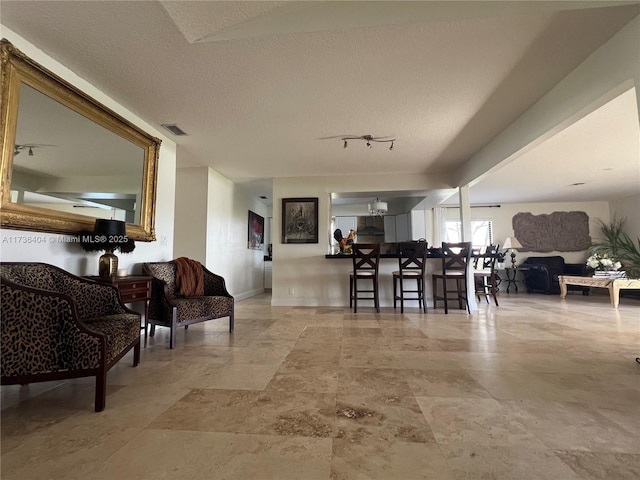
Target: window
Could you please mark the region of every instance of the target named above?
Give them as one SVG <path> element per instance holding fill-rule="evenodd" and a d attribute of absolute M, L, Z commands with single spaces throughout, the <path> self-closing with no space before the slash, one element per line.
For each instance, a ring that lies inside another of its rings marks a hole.
<path fill-rule="evenodd" d="M 492 220 L 477 220 L 471 221 L 472 243 L 472 248 L 479 248 L 484 247 L 493 243 L 492 224 Z M 446 221 L 446 227 L 445 242 L 462 242 L 461 221 Z"/>

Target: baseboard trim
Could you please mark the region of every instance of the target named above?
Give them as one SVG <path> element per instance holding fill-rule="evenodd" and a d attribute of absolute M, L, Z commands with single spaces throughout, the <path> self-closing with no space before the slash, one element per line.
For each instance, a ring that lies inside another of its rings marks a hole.
<path fill-rule="evenodd" d="M 239 300 L 243 300 L 264 293 L 264 289 L 256 289 L 254 290 L 248 291 L 233 295 L 235 300 L 237 301 Z"/>

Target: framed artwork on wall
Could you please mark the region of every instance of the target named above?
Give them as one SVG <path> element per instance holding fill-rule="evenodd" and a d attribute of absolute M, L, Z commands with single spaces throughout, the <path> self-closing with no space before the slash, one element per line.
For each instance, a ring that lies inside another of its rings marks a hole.
<path fill-rule="evenodd" d="M 318 243 L 318 197 L 314 198 L 282 198 L 282 243 Z"/>
<path fill-rule="evenodd" d="M 264 218 L 261 216 L 249 210 L 248 215 L 248 248 L 255 250 L 263 250 L 264 236 Z"/>

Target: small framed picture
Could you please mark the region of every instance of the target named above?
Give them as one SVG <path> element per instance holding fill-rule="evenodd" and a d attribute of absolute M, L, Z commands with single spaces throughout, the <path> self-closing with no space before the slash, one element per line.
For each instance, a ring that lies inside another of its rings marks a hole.
<path fill-rule="evenodd" d="M 282 243 L 288 244 L 297 243 L 318 243 L 318 198 L 282 198 Z"/>
<path fill-rule="evenodd" d="M 264 238 L 264 218 L 261 216 L 249 210 L 248 215 L 248 248 L 255 250 L 263 250 Z"/>

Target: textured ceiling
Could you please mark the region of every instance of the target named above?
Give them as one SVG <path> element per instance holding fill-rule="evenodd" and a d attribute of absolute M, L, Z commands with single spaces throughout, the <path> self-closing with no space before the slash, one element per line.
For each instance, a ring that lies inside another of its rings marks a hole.
<path fill-rule="evenodd" d="M 189 136 L 177 137 L 179 166 L 209 165 L 232 180 L 270 198 L 270 179 L 277 177 L 360 173 L 365 165 L 368 174 L 452 172 L 499 133 L 638 13 L 638 2 L 216 2 L 112 2 L 108 1 L 30 2 L 1 1 L 2 23 L 33 43 L 152 124 L 177 123 Z M 509 164 L 510 178 L 528 179 L 531 172 L 517 169 L 522 161 L 546 172 L 570 157 L 586 162 L 569 134 L 554 136 L 552 146 Z M 529 183 L 499 197 L 494 187 L 504 185 L 504 176 L 493 185 L 489 177 L 472 188 L 472 201 L 507 202 L 526 198 Z M 368 150 L 363 142 L 352 142 L 343 150 L 341 135 L 366 135 L 397 137 L 393 153 L 382 143 Z M 630 155 L 638 155 L 637 112 L 634 131 L 623 129 L 629 136 L 614 136 L 628 166 Z M 557 189 L 544 192 L 548 200 L 571 200 L 576 193 Z M 605 145 L 612 122 L 589 127 Z M 627 115 L 633 115 L 635 101 L 627 102 Z M 532 193 L 541 194 L 544 187 L 534 184 Z M 493 199 L 480 193 L 493 190 Z M 598 195 L 611 194 L 600 189 Z"/>

